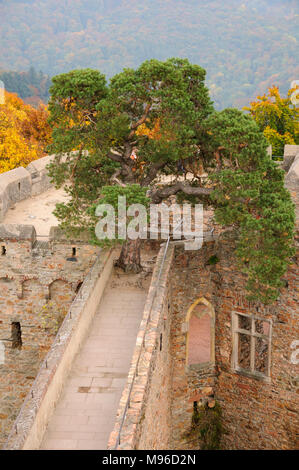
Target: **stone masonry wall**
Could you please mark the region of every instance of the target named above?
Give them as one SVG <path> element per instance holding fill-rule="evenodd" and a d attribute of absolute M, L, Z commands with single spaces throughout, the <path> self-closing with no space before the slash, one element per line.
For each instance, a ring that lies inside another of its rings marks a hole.
<path fill-rule="evenodd" d="M 184 326 L 188 309 L 198 298 L 203 297 L 212 303 L 215 303 L 213 288 L 214 270 L 207 263 L 210 257 L 214 255 L 214 243 L 205 243 L 200 251 L 185 251 L 183 247 L 176 249 L 172 270 L 171 283 L 172 295 L 171 351 L 173 364 L 171 414 L 171 424 L 172 430 L 171 449 L 191 449 L 195 446 L 185 434 L 190 429 L 193 410 L 193 403 L 200 400 L 202 389 L 209 387 L 214 387 L 216 378 L 215 367 L 211 366 L 203 371 L 194 371 L 186 365 L 186 334 L 184 330 Z"/>
<path fill-rule="evenodd" d="M 20 412 L 12 427 L 4 447 L 5 450 L 34 450 L 39 449 L 49 420 L 52 415 L 74 361 L 87 335 L 111 274 L 118 250 L 101 250 L 94 264 L 85 278 L 78 294 L 72 304 L 50 348 L 39 369 L 36 377 L 24 401 Z"/>
<path fill-rule="evenodd" d="M 298 415 L 298 398 L 299 366 L 291 362 L 292 343 L 299 340 L 298 249 L 284 278 L 285 285 L 278 300 L 271 306 L 246 301 L 245 276 L 240 273 L 233 255 L 235 240 L 232 232 L 225 232 L 215 241 L 208 242 L 198 251 L 186 251 L 179 247 L 167 256 L 167 269 L 163 272 L 154 306 L 149 305 L 162 256 L 158 257 L 140 330 L 138 335 L 127 384 L 122 395 L 115 428 L 110 437 L 109 448 L 114 448 L 131 385 L 132 389 L 130 404 L 121 434 L 119 449 L 198 449 L 200 444 L 188 438 L 194 405 L 200 406 L 205 399 L 216 399 L 221 406 L 226 433 L 222 436 L 222 447 L 226 449 L 298 449 L 299 420 Z M 49 348 L 53 338 L 38 313 L 47 302 L 69 305 L 96 256 L 97 250 L 85 241 L 66 240 L 55 228 L 51 232 L 49 242 L 37 242 L 34 228 L 29 226 L 0 226 L 0 331 L 1 349 L 5 348 L 5 361 L 0 367 L 0 445 L 5 439 L 14 418 L 35 376 L 41 360 Z M 237 371 L 233 368 L 233 344 L 232 317 L 233 311 L 271 321 L 272 327 L 270 366 L 270 377 L 266 379 Z M 189 308 L 200 297 L 213 307 L 215 315 L 215 360 L 208 366 L 198 369 L 187 366 L 187 339 L 186 316 Z M 299 184 L 298 147 L 285 149 L 286 182 L 297 205 L 296 209 L 298 230 L 299 214 L 298 188 Z M 0 178 L 0 203 L 2 210 L 21 197 L 18 174 L 11 176 L 9 189 Z M 19 322 L 22 330 L 22 349 L 11 349 L 11 322 Z M 43 187 L 45 172 L 37 168 L 31 173 L 30 185 L 37 184 L 36 191 Z M 138 375 L 136 365 L 141 350 Z M 209 262 L 216 256 L 216 265 Z M 29 192 L 25 182 L 22 190 Z M 149 313 L 152 319 L 146 323 Z"/>
<path fill-rule="evenodd" d="M 228 433 L 224 435 L 223 443 L 226 448 L 235 449 L 298 449 L 299 417 L 298 413 L 299 367 L 291 362 L 291 343 L 299 338 L 299 317 L 298 290 L 299 272 L 298 268 L 299 250 L 285 276 L 286 286 L 282 291 L 278 300 L 271 306 L 267 307 L 258 302 L 250 303 L 246 300 L 244 287 L 245 281 L 244 276 L 240 275 L 234 267 L 233 258 L 228 256 L 231 251 L 232 242 L 228 240 L 219 247 L 220 261 L 217 270 L 221 277 L 221 286 L 217 300 L 216 309 L 218 313 L 218 346 L 216 350 L 218 370 L 218 378 L 215 393 L 222 407 L 224 420 Z M 272 341 L 269 383 L 232 372 L 231 365 L 232 344 L 231 337 L 231 311 L 242 312 L 272 321 Z"/>
<path fill-rule="evenodd" d="M 0 364 L 0 446 L 4 443 L 11 426 L 17 415 L 23 400 L 31 386 L 41 362 L 53 342 L 56 332 L 87 273 L 95 261 L 99 248 L 90 245 L 85 241 L 68 240 L 63 237 L 56 228 L 51 230 L 50 241 L 44 242 L 36 241 L 34 226 L 0 225 L 0 335 L 1 347 L 4 351 L 4 363 Z M 11 338 L 13 321 L 19 323 L 21 328 L 22 345 L 20 349 L 13 349 Z"/>
<path fill-rule="evenodd" d="M 137 450 L 158 449 L 169 449 L 170 441 L 170 421 L 171 411 L 170 407 L 171 385 L 171 375 L 172 365 L 170 345 L 171 305 L 171 289 L 169 288 L 164 291 L 160 300 L 158 323 L 154 331 L 155 337 L 155 348 L 154 352 L 155 356 L 154 360 L 150 363 L 150 380 L 148 386 L 148 392 L 146 406 L 140 421 L 140 427 L 138 440 L 136 446 Z M 156 430 L 150 433 L 149 430 Z"/>
<path fill-rule="evenodd" d="M 245 278 L 237 269 L 233 254 L 234 240 L 231 233 L 220 238 L 219 242 L 207 244 L 197 253 L 177 250 L 173 270 L 172 285 L 173 307 L 172 342 L 173 373 L 172 392 L 172 449 L 198 448 L 198 442 L 189 442 L 185 434 L 190 427 L 194 402 L 200 403 L 207 389 L 219 401 L 223 414 L 223 422 L 227 433 L 223 435 L 222 446 L 227 449 L 295 449 L 298 445 L 299 420 L 298 415 L 298 365 L 291 363 L 291 343 L 299 338 L 298 279 L 298 251 L 285 277 L 286 285 L 276 303 L 267 307 L 258 302 L 249 303 L 246 299 Z M 234 311 L 256 316 L 272 321 L 271 377 L 269 382 L 253 377 L 242 375 L 232 369 L 232 315 Z M 188 308 L 197 298 L 203 296 L 212 303 L 216 314 L 215 337 L 215 368 L 191 374 L 186 365 L 186 339 L 182 330 Z M 212 266 L 206 265 L 209 257 L 217 254 L 219 262 Z"/>

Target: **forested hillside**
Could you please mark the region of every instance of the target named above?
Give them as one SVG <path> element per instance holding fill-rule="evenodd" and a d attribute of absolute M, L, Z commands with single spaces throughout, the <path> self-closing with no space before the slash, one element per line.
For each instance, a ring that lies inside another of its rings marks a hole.
<path fill-rule="evenodd" d="M 38 106 L 41 102 L 46 103 L 49 98 L 49 88 L 51 84 L 51 79 L 40 71 L 38 72 L 31 66 L 27 72 L 2 72 L 0 69 L 0 80 L 4 82 L 6 91 L 16 93 L 28 104 L 35 106 Z"/>
<path fill-rule="evenodd" d="M 299 0 L 115 0 L 0 0 L 1 17 L 0 42 L 0 69 L 22 71 L 28 70 L 31 65 L 51 76 L 76 68 L 91 67 L 99 70 L 110 77 L 125 67 L 135 67 L 148 58 L 187 57 L 190 61 L 202 65 L 207 71 L 207 83 L 211 91 L 216 107 L 221 108 L 232 105 L 240 107 L 246 104 L 259 93 L 264 93 L 268 86 L 275 84 L 280 86 L 283 93 L 287 91 L 292 80 L 299 79 L 298 53 L 299 35 Z"/>

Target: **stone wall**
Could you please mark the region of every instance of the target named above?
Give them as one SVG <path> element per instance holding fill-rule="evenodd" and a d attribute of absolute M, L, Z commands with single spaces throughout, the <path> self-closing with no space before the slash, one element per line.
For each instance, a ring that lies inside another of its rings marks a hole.
<path fill-rule="evenodd" d="M 285 171 L 288 172 L 290 168 L 293 163 L 295 158 L 299 155 L 299 145 L 285 145 L 284 150 L 284 157 L 282 166 Z"/>
<path fill-rule="evenodd" d="M 41 194 L 51 188 L 52 184 L 48 174 L 47 166 L 55 159 L 57 155 L 48 155 L 31 162 L 26 168 L 20 167 L 1 174 L 0 175 L 0 222 L 2 222 L 5 216 L 6 212 L 18 202 L 27 198 Z M 61 161 L 65 161 L 67 157 L 67 154 L 62 154 L 57 156 Z M 72 155 L 77 154 L 77 151 L 73 151 Z M 82 152 L 86 155 L 88 151 Z"/>
<path fill-rule="evenodd" d="M 146 328 L 147 309 L 138 338 L 127 385 L 121 400 L 116 426 L 110 437 L 109 448 L 130 449 L 200 449 L 200 442 L 189 435 L 194 408 L 217 401 L 221 407 L 224 430 L 221 441 L 222 449 L 298 449 L 299 420 L 298 415 L 299 367 L 291 359 L 293 342 L 299 339 L 299 316 L 298 293 L 299 270 L 298 234 L 296 239 L 297 251 L 284 278 L 285 285 L 278 300 L 269 307 L 259 302 L 248 302 L 245 288 L 246 276 L 240 273 L 234 254 L 236 240 L 233 231 L 220 232 L 215 240 L 205 242 L 200 251 L 185 251 L 183 247 L 176 247 L 167 283 L 161 285 L 159 306 L 154 308 L 156 323 Z M 235 365 L 233 325 L 234 317 L 237 313 L 246 315 L 255 322 L 257 326 L 268 325 L 271 341 L 269 353 L 270 374 L 266 374 L 265 350 L 256 348 L 255 362 L 264 368 L 265 373 L 245 372 Z M 211 344 L 215 346 L 209 364 L 188 365 L 189 311 L 198 302 L 213 312 L 211 323 Z M 297 224 L 297 235 L 299 222 L 298 209 L 298 197 L 299 179 L 297 148 L 286 148 L 285 154 L 292 159 L 287 164 L 289 170 L 286 179 L 286 184 L 296 204 Z M 117 441 L 129 394 L 132 387 L 130 406 L 125 416 L 118 446 Z M 152 341 L 142 346 L 144 330 L 152 337 Z M 136 378 L 136 363 L 141 349 L 141 361 Z M 159 350 L 159 336 L 162 332 L 162 354 Z M 163 315 L 165 320 L 162 328 L 161 319 Z"/>
<path fill-rule="evenodd" d="M 173 363 L 171 413 L 171 427 L 172 431 L 171 442 L 171 449 L 194 449 L 194 444 L 186 434 L 190 428 L 192 418 L 194 402 L 200 402 L 203 390 L 208 387 L 214 387 L 216 379 L 216 367 L 212 364 L 203 370 L 196 370 L 187 366 L 187 333 L 185 325 L 188 309 L 200 298 L 204 298 L 215 305 L 214 281 L 219 279 L 214 267 L 207 264 L 209 260 L 215 253 L 215 243 L 211 242 L 204 244 L 200 251 L 186 251 L 182 248 L 176 248 L 172 269 L 171 283 L 172 297 L 171 351 L 171 355 Z"/>
<path fill-rule="evenodd" d="M 28 171 L 31 177 L 32 186 L 31 195 L 34 196 L 40 194 L 50 188 L 51 186 L 50 178 L 49 178 L 47 170 L 47 165 L 51 163 L 54 159 L 54 155 L 50 155 L 36 160 L 32 162 L 26 167 L 26 171 Z"/>
<path fill-rule="evenodd" d="M 121 399 L 115 428 L 110 437 L 109 449 L 198 449 L 200 444 L 188 436 L 194 407 L 211 400 L 217 400 L 222 409 L 225 432 L 222 437 L 222 449 L 298 449 L 299 420 L 298 415 L 298 366 L 291 361 L 292 343 L 299 340 L 298 280 L 298 249 L 284 277 L 285 285 L 278 300 L 271 306 L 246 301 L 245 276 L 240 273 L 233 255 L 235 244 L 233 232 L 221 233 L 217 240 L 205 242 L 200 251 L 186 251 L 179 247 L 169 250 L 156 295 L 155 291 L 163 256 L 163 248 L 158 257 L 131 365 L 128 381 Z M 51 345 L 53 338 L 38 314 L 47 302 L 56 301 L 68 306 L 97 255 L 97 249 L 88 245 L 88 240 L 67 240 L 57 227 L 51 230 L 49 242 L 37 241 L 33 226 L 0 226 L 0 327 L 1 331 L 0 358 L 4 355 L 5 363 L 0 366 L 1 380 L 0 437 L 4 440 L 19 408 L 36 375 L 38 367 Z M 234 312 L 271 323 L 270 375 L 266 377 L 243 372 L 235 368 L 233 352 L 233 326 Z M 188 366 L 188 311 L 199 300 L 213 310 L 214 357 L 210 363 L 200 367 Z M 287 170 L 286 183 L 296 204 L 297 230 L 299 222 L 298 190 L 299 186 L 298 146 L 286 147 L 283 167 Z M 18 176 L 12 176 L 9 192 L 5 185 L 5 199 L 1 195 L 2 207 L 6 207 L 27 191 L 29 183 L 24 182 L 24 193 L 19 193 Z M 35 448 L 39 433 L 45 424 L 48 412 L 41 411 L 33 425 L 34 429 L 24 448 Z M 21 324 L 23 349 L 11 349 L 11 330 L 13 322 Z M 12 448 L 20 448 L 19 436 L 11 436 L 13 440 Z M 55 400 L 51 394 L 49 400 L 47 410 L 54 406 Z M 61 374 L 57 386 L 53 383 L 53 389 L 58 390 L 64 378 Z M 33 401 L 27 410 L 28 416 L 32 416 Z M 125 418 L 118 443 L 120 426 L 125 412 Z M 44 185 L 36 180 L 36 192 Z M 53 356 L 60 347 L 54 342 Z M 126 409 L 130 393 L 130 408 Z M 42 397 L 38 397 L 38 407 L 42 402 Z"/>
<path fill-rule="evenodd" d="M 0 446 L 4 443 L 12 424 L 25 397 L 35 377 L 40 364 L 51 345 L 57 330 L 91 267 L 95 261 L 99 248 L 89 245 L 87 241 L 66 239 L 55 226 L 50 232 L 50 240 L 46 242 L 36 241 L 35 227 L 20 225 L 0 225 L 0 335 L 1 347 L 4 351 L 4 363 L 0 364 Z M 18 323 L 21 329 L 22 348 L 18 349 L 12 348 L 12 323 Z"/>
<path fill-rule="evenodd" d="M 5 446 L 5 450 L 34 450 L 39 449 L 48 421 L 51 416 L 59 398 L 67 377 L 77 353 L 82 345 L 101 299 L 112 269 L 114 260 L 117 253 L 107 250 L 100 252 L 94 265 L 86 277 L 80 290 L 69 310 L 48 353 L 40 367 L 38 373 L 14 423 Z"/>
<path fill-rule="evenodd" d="M 223 435 L 222 446 L 227 449 L 295 449 L 298 445 L 297 437 L 299 429 L 298 408 L 298 365 L 291 363 L 291 343 L 299 338 L 298 277 L 298 251 L 285 277 L 287 287 L 283 289 L 280 297 L 274 305 L 267 307 L 258 302 L 249 303 L 246 299 L 245 278 L 238 270 L 233 256 L 234 240 L 230 234 L 213 243 L 205 245 L 199 253 L 176 252 L 172 281 L 173 311 L 172 342 L 173 375 L 172 386 L 172 418 L 171 422 L 172 434 L 172 449 L 198 448 L 198 443 L 189 441 L 185 434 L 191 423 L 194 402 L 201 403 L 209 395 L 219 401 L 223 414 L 223 422 L 227 433 Z M 232 334 L 232 312 L 238 312 L 272 321 L 272 331 L 271 372 L 269 381 L 253 376 L 246 376 L 232 368 L 233 339 Z M 186 335 L 184 328 L 186 313 L 191 304 L 199 297 L 204 297 L 210 301 L 216 312 L 215 339 L 215 366 L 199 371 L 190 371 L 186 364 Z M 206 264 L 211 255 L 217 255 L 219 261 L 214 266 Z"/>
<path fill-rule="evenodd" d="M 0 221 L 3 219 L 8 209 L 12 207 L 15 203 L 27 198 L 31 196 L 32 183 L 31 178 L 29 172 L 22 167 L 20 167 L 0 175 Z"/>

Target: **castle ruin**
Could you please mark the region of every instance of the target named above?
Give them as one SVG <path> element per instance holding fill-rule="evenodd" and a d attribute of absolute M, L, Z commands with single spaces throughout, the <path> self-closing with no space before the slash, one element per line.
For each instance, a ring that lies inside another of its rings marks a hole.
<path fill-rule="evenodd" d="M 109 424 L 105 437 L 108 449 L 198 449 L 198 442 L 188 435 L 194 413 L 205 405 L 213 407 L 217 401 L 221 409 L 224 431 L 220 445 L 225 449 L 297 449 L 299 441 L 298 396 L 299 366 L 296 354 L 299 343 L 298 299 L 299 146 L 286 146 L 282 167 L 286 173 L 285 181 L 296 205 L 296 253 L 283 280 L 285 284 L 277 301 L 269 306 L 246 300 L 245 277 L 238 269 L 233 254 L 236 239 L 231 231 L 222 231 L 206 240 L 200 251 L 185 251 L 180 243 L 162 244 L 156 258 L 149 286 L 129 287 L 140 300 L 140 315 L 133 323 L 138 326 L 125 378 L 117 369 L 118 355 L 110 367 L 115 367 L 115 374 L 110 376 L 107 370 L 98 365 L 91 382 L 82 380 L 89 377 L 88 370 L 83 371 L 76 390 L 78 401 L 100 403 L 101 397 L 117 390 L 117 403 L 113 402 L 115 412 Z M 24 225 L 21 213 L 14 223 L 7 222 L 21 203 L 52 190 L 45 168 L 51 157 L 44 157 L 25 168 L 18 168 L 0 176 L 0 306 L 0 443 L 4 449 L 40 449 L 43 445 L 49 423 L 60 422 L 55 416 L 75 363 L 94 327 L 98 308 L 106 300 L 108 289 L 114 288 L 113 301 L 121 303 L 124 293 L 113 273 L 114 250 L 103 250 L 88 243 L 88 239 L 70 240 L 56 227 L 49 228 L 49 233 L 41 236 L 38 224 Z M 93 433 L 87 448 L 96 448 L 97 435 L 101 433 L 99 425 L 83 418 L 71 448 L 79 448 L 84 439 L 78 434 Z M 72 424 L 61 429 L 61 442 L 71 442 Z M 48 308 L 53 304 L 58 328 L 50 322 L 54 312 Z M 101 414 L 101 407 L 94 407 L 93 413 Z M 130 330 L 130 322 L 122 331 L 122 335 Z M 93 386 L 95 376 L 102 385 Z M 119 321 L 127 321 L 128 316 Z"/>

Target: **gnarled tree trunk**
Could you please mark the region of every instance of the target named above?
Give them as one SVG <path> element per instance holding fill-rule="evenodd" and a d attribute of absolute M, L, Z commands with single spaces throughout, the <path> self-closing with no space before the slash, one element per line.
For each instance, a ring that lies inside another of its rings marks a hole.
<path fill-rule="evenodd" d="M 133 273 L 135 274 L 141 272 L 142 268 L 141 263 L 140 249 L 141 249 L 141 239 L 131 240 L 128 239 L 122 246 L 122 249 L 119 258 L 114 265 L 122 269 L 127 273 Z"/>

